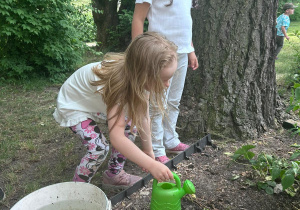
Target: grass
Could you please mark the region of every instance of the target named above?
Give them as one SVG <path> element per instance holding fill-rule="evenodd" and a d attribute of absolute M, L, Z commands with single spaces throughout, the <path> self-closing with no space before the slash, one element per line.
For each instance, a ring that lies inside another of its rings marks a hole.
<path fill-rule="evenodd" d="M 1 137 L 0 146 L 0 186 L 5 190 L 7 199 L 0 205 L 0 209 L 5 206 L 11 208 L 10 203 L 12 198 L 19 198 L 50 183 L 55 183 L 65 181 L 69 181 L 74 169 L 80 158 L 76 151 L 77 147 L 72 142 L 80 143 L 72 134 L 69 130 L 60 128 L 53 119 L 52 114 L 55 107 L 55 100 L 59 88 L 55 86 L 49 86 L 48 81 L 43 81 L 43 87 L 40 81 L 32 81 L 30 85 L 26 83 L 19 85 L 8 85 L 4 87 L 0 87 L 0 111 L 1 115 L 0 122 L 0 133 Z M 40 84 L 40 88 L 35 88 L 34 84 Z"/>
<path fill-rule="evenodd" d="M 85 152 L 80 140 L 67 128 L 60 127 L 55 121 L 52 115 L 56 105 L 56 98 L 60 85 L 54 85 L 45 80 L 30 80 L 18 85 L 16 84 L 8 84 L 0 86 L 0 180 L 0 187 L 6 192 L 6 199 L 0 203 L 0 209 L 10 209 L 15 202 L 30 193 L 45 186 L 56 183 L 70 181 L 72 178 L 76 166 Z M 92 183 L 96 185 L 101 183 L 101 179 L 99 177 Z M 104 128 L 103 133 L 107 136 Z"/>
<path fill-rule="evenodd" d="M 293 83 L 295 73 L 300 70 L 298 69 L 297 68 L 297 64 L 295 55 L 296 53 L 296 49 L 300 49 L 300 40 L 299 38 L 295 36 L 295 31 L 300 31 L 300 21 L 296 21 L 298 22 L 291 22 L 291 24 L 288 30 L 288 36 L 290 37 L 290 41 L 285 40 L 284 45 L 279 55 L 278 56 L 279 59 L 275 61 L 276 76 L 277 84 L 279 87 L 279 91 L 283 91 L 282 88 L 285 89 Z"/>

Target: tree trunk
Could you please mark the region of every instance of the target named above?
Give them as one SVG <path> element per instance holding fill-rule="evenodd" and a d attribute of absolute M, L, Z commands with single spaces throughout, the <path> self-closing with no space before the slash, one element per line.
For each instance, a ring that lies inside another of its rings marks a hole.
<path fill-rule="evenodd" d="M 119 13 L 123 11 L 121 10 L 127 9 L 125 10 L 134 11 L 135 5 L 135 1 L 133 0 L 122 0 L 121 3 L 119 10 Z"/>
<path fill-rule="evenodd" d="M 181 111 L 177 126 L 179 127 L 178 132 L 184 137 L 200 137 L 207 133 L 222 137 L 242 139 L 258 137 L 269 128 L 274 126 L 275 120 L 276 97 L 277 93 L 275 67 L 274 56 L 276 15 L 278 0 L 202 0 L 196 9 L 192 9 L 193 25 L 193 41 L 196 53 L 199 59 L 199 67 L 196 71 L 188 70 L 186 82 L 181 105 Z"/>
<path fill-rule="evenodd" d="M 116 26 L 118 22 L 118 18 L 117 11 L 118 0 L 92 0 L 93 12 L 93 16 L 97 29 L 97 35 L 96 40 L 98 43 L 98 47 L 102 48 L 107 46 L 109 36 L 108 31 L 111 27 Z"/>

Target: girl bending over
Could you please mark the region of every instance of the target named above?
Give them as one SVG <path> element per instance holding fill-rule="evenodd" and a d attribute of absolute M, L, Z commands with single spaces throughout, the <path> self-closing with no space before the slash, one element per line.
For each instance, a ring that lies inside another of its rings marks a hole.
<path fill-rule="evenodd" d="M 159 181 L 165 181 L 173 178 L 171 171 L 163 164 L 155 160 L 152 145 L 149 112 L 149 104 L 155 103 L 160 111 L 164 110 L 163 103 L 165 92 L 177 67 L 177 48 L 174 44 L 155 32 L 147 32 L 136 37 L 123 54 L 106 54 L 103 61 L 89 64 L 79 69 L 71 75 L 61 87 L 57 100 L 57 107 L 53 115 L 56 121 L 63 127 L 68 127 L 81 138 L 83 145 L 87 148 L 87 152 L 75 170 L 74 181 L 83 182 L 90 182 L 95 173 L 108 154 L 109 146 L 97 123 L 101 120 L 108 120 L 109 138 L 112 145 L 112 150 L 107 169 L 103 175 L 103 184 L 108 186 L 121 188 L 130 186 L 142 178 L 134 175 L 127 174 L 123 169 L 126 158 L 148 171 Z M 141 150 L 133 143 L 138 130 L 143 148 Z"/>

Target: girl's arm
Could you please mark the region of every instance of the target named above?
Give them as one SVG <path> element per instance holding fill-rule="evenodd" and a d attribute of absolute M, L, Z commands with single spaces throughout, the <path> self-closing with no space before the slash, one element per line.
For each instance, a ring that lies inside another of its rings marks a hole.
<path fill-rule="evenodd" d="M 283 33 L 285 37 L 289 42 L 290 37 L 287 35 L 286 31 L 285 26 L 281 26 L 282 33 Z"/>
<path fill-rule="evenodd" d="M 132 23 L 132 39 L 133 39 L 138 35 L 143 33 L 145 19 L 146 19 L 148 11 L 149 11 L 150 5 L 150 4 L 145 2 L 141 4 L 139 3 L 135 4 L 135 6 Z"/>
<path fill-rule="evenodd" d="M 148 109 L 147 110 L 147 114 L 142 123 L 143 129 L 142 131 L 139 131 L 139 134 L 141 138 L 142 148 L 143 152 L 145 153 L 152 158 L 155 159 L 155 157 L 153 151 L 152 144 L 150 124 L 149 107 L 149 93 L 147 93 L 147 105 Z"/>
<path fill-rule="evenodd" d="M 111 120 L 108 121 L 108 127 L 110 131 L 109 135 L 112 146 L 127 158 L 141 167 L 149 171 L 153 176 L 153 177 L 159 181 L 165 181 L 173 179 L 173 175 L 169 168 L 163 164 L 155 160 L 146 154 L 142 151 L 130 140 L 124 135 L 125 125 L 126 125 L 125 120 L 125 115 L 124 110 L 117 122 L 117 117 L 110 119 L 117 112 L 118 106 L 117 104 L 108 114 L 107 118 Z"/>

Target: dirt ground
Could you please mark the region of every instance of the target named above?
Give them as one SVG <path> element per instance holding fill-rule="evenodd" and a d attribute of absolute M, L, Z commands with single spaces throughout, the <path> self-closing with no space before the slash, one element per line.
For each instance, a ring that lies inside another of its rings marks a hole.
<path fill-rule="evenodd" d="M 285 130 L 271 130 L 259 139 L 244 141 L 236 141 L 232 140 L 216 139 L 212 136 L 213 144 L 218 147 L 215 149 L 207 145 L 203 153 L 196 153 L 190 156 L 189 160 L 184 160 L 178 164 L 175 172 L 179 175 L 182 185 L 185 180 L 189 180 L 194 184 L 196 191 L 195 196 L 185 195 L 181 200 L 182 209 L 187 210 L 192 210 L 196 209 L 203 210 L 224 210 L 228 209 L 233 210 L 300 210 L 300 192 L 294 198 L 283 192 L 279 194 L 269 195 L 264 191 L 259 190 L 257 187 L 249 184 L 249 180 L 255 183 L 258 181 L 254 176 L 254 171 L 244 164 L 239 164 L 232 162 L 230 157 L 224 153 L 233 152 L 237 149 L 246 144 L 252 144 L 257 146 L 252 151 L 257 154 L 263 151 L 268 154 L 280 157 L 287 158 L 290 156 L 289 152 L 296 150 L 291 145 L 295 143 L 300 144 L 300 136 L 292 136 Z M 152 180 L 147 185 L 127 198 L 113 206 L 113 210 L 121 210 L 126 209 L 139 210 L 150 209 L 150 205 L 152 188 Z M 105 162 L 92 181 L 92 183 L 102 189 L 106 194 L 109 199 L 120 191 L 108 190 L 103 188 L 101 184 L 102 177 L 102 173 L 106 168 Z M 146 175 L 141 169 L 131 162 L 127 161 L 124 169 L 129 173 L 142 176 Z M 16 194 L 10 201 L 11 206 L 19 200 L 20 195 Z M 192 144 L 196 142 L 196 139 L 190 139 L 184 143 Z M 70 176 L 73 172 L 75 165 L 68 169 Z M 78 150 L 82 147 L 79 143 L 73 150 Z M 0 209 L 8 210 L 8 208 L 0 204 Z M 234 176 L 239 176 L 238 179 L 233 180 Z"/>
<path fill-rule="evenodd" d="M 236 210 L 300 210 L 300 198 L 299 191 L 295 197 L 290 197 L 287 193 L 283 192 L 279 194 L 269 195 L 264 191 L 259 190 L 256 186 L 250 186 L 248 180 L 254 182 L 258 180 L 253 179 L 253 170 L 243 164 L 233 163 L 229 157 L 223 153 L 233 152 L 238 148 L 245 144 L 253 144 L 257 147 L 252 150 L 256 155 L 262 151 L 276 156 L 289 158 L 288 152 L 293 151 L 291 144 L 300 143 L 300 138 L 292 136 L 285 131 L 280 132 L 272 130 L 259 139 L 255 140 L 250 140 L 246 142 L 239 142 L 219 140 L 214 140 L 213 143 L 217 145 L 217 149 L 208 146 L 203 153 L 197 153 L 192 155 L 189 160 L 184 160 L 178 164 L 178 168 L 175 172 L 179 175 L 182 185 L 185 180 L 190 180 L 194 184 L 196 191 L 195 196 L 185 195 L 181 201 L 182 209 L 187 209 L 223 210 L 227 209 Z M 112 207 L 116 210 L 127 209 L 149 209 L 152 189 L 152 180 L 148 185 L 121 202 Z M 135 165 L 128 162 L 125 168 L 128 173 L 131 173 L 143 175 Z M 109 198 L 118 192 L 104 190 Z M 240 178 L 233 180 L 233 177 L 238 175 Z M 189 143 L 193 143 L 192 139 Z"/>
<path fill-rule="evenodd" d="M 279 194 L 269 195 L 264 191 L 259 190 L 256 186 L 251 186 L 247 180 L 254 182 L 258 180 L 253 178 L 253 170 L 244 164 L 239 164 L 232 162 L 230 158 L 225 153 L 229 152 L 233 153 L 238 148 L 246 144 L 252 144 L 257 146 L 252 150 L 256 155 L 262 151 L 276 156 L 288 158 L 291 155 L 288 153 L 296 149 L 289 146 L 295 143 L 300 144 L 300 140 L 299 136 L 293 137 L 285 130 L 271 130 L 259 139 L 246 141 L 239 141 L 216 139 L 212 136 L 213 143 L 217 146 L 217 150 L 207 145 L 203 153 L 196 153 L 190 156 L 189 160 L 184 160 L 178 164 L 175 172 L 179 175 L 182 185 L 185 180 L 189 180 L 194 184 L 196 191 L 195 196 L 185 195 L 181 200 L 182 209 L 185 210 L 230 210 L 300 210 L 300 192 L 294 198 L 283 192 Z M 150 205 L 152 188 L 152 180 L 147 185 L 127 198 L 113 206 L 112 210 L 121 210 L 126 209 L 139 210 L 150 209 Z M 102 177 L 102 173 L 106 168 L 106 164 L 103 164 L 97 174 L 92 181 L 92 183 L 102 189 L 106 194 L 109 199 L 120 191 L 116 191 L 104 189 L 101 184 Z M 146 175 L 141 169 L 131 162 L 127 161 L 124 169 L 129 173 L 142 176 Z M 192 144 L 196 142 L 196 139 L 191 139 L 184 143 Z M 11 204 L 15 203 L 18 199 L 18 194 L 11 200 Z M 70 174 L 72 174 L 75 166 L 69 169 Z M 233 180 L 234 176 L 239 176 L 240 178 Z M 10 209 L 2 205 L 1 209 Z M 76 150 L 80 148 L 76 146 Z"/>

